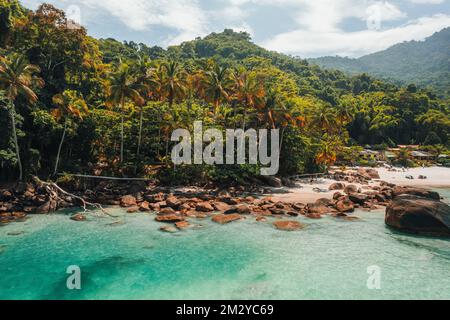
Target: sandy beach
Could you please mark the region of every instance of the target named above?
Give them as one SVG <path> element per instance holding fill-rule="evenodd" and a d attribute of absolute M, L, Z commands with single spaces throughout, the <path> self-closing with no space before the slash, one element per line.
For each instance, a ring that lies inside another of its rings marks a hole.
<path fill-rule="evenodd" d="M 441 188 L 450 187 L 450 168 L 440 167 L 428 167 L 426 168 L 413 168 L 405 169 L 405 173 L 400 169 L 395 169 L 398 171 L 390 171 L 386 168 L 376 168 L 380 176 L 379 180 L 377 179 L 370 182 L 369 186 L 374 186 L 378 185 L 380 181 L 384 181 L 398 185 L 405 186 L 414 186 L 428 188 Z M 307 180 L 299 182 L 297 187 L 293 188 L 287 188 L 273 189 L 274 193 L 273 198 L 279 201 L 294 203 L 310 203 L 322 198 L 331 198 L 336 191 L 318 192 L 313 190 L 317 188 L 324 190 L 328 190 L 329 186 L 337 181 L 326 179 L 320 179 L 311 183 Z M 352 183 L 363 189 L 367 188 L 367 186 Z M 426 176 L 428 179 L 417 179 L 421 175 Z M 407 179 L 406 176 L 411 176 L 415 179 Z M 348 170 L 357 170 L 357 168 L 351 168 Z"/>

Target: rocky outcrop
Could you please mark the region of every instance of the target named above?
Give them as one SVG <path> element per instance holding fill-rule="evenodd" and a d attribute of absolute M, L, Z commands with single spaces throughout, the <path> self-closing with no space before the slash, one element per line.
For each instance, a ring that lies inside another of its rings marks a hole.
<path fill-rule="evenodd" d="M 402 195 L 395 198 L 391 204 L 387 207 L 386 212 L 385 221 L 388 226 L 398 230 L 410 233 L 425 235 L 440 236 L 450 237 L 450 207 L 446 204 L 440 201 L 434 199 L 415 196 L 416 195 Z"/>
<path fill-rule="evenodd" d="M 440 200 L 440 196 L 438 192 L 436 192 L 422 188 L 414 187 L 407 187 L 397 186 L 392 189 L 393 195 L 395 197 L 402 195 L 412 195 L 421 197 L 435 200 L 439 201 Z"/>

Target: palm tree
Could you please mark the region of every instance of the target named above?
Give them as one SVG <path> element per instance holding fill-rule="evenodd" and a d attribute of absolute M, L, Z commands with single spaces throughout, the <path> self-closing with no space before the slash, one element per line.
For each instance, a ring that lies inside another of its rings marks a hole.
<path fill-rule="evenodd" d="M 329 167 L 335 163 L 337 159 L 336 145 L 336 141 L 335 141 L 326 134 L 324 140 L 322 141 L 321 148 L 320 152 L 317 154 L 316 158 L 316 162 L 317 164 L 321 164 L 326 166 L 326 171 L 328 172 Z"/>
<path fill-rule="evenodd" d="M 185 92 L 186 84 L 186 74 L 182 67 L 178 62 L 174 61 L 168 61 L 170 62 L 165 62 L 160 65 L 160 75 L 159 80 L 163 82 L 160 83 L 162 94 L 167 100 L 169 106 L 169 110 L 172 110 L 173 104 L 175 100 L 183 98 Z"/>
<path fill-rule="evenodd" d="M 14 54 L 6 58 L 0 58 L 0 87 L 4 90 L 9 103 L 9 107 L 12 123 L 12 132 L 14 140 L 19 171 L 19 181 L 23 180 L 23 171 L 16 128 L 15 111 L 15 107 L 14 103 L 17 97 L 21 96 L 29 103 L 33 103 L 37 102 L 38 98 L 36 94 L 33 90 L 33 87 L 42 87 L 44 84 L 43 80 L 35 75 L 35 74 L 40 72 L 39 66 L 28 64 L 24 56 L 15 54 Z"/>
<path fill-rule="evenodd" d="M 142 90 L 143 85 L 136 82 L 136 79 L 132 73 L 128 65 L 122 64 L 117 72 L 112 75 L 109 80 L 110 84 L 107 105 L 114 105 L 119 106 L 120 110 L 121 118 L 121 139 L 120 158 L 120 162 L 123 163 L 124 137 L 124 110 L 126 101 L 130 100 L 139 105 L 144 103 L 144 100 L 141 95 L 139 91 Z"/>
<path fill-rule="evenodd" d="M 354 118 L 355 109 L 351 105 L 347 104 L 343 104 L 339 106 L 337 110 L 337 114 L 338 120 L 341 126 L 343 126 L 352 121 Z"/>
<path fill-rule="evenodd" d="M 221 102 L 229 100 L 229 94 L 228 92 L 231 85 L 231 80 L 229 74 L 229 70 L 216 64 L 214 64 L 212 68 L 204 73 L 201 81 L 201 85 L 203 90 L 204 99 L 208 102 L 213 104 L 214 110 L 214 115 L 217 116 L 218 109 Z"/>
<path fill-rule="evenodd" d="M 253 75 L 246 71 L 242 72 L 237 71 L 233 73 L 232 77 L 233 85 L 232 89 L 233 91 L 233 98 L 244 107 L 243 121 L 242 126 L 243 130 L 245 130 L 247 113 L 249 109 L 253 109 L 256 105 L 260 104 L 265 94 L 264 88 L 261 82 Z"/>
<path fill-rule="evenodd" d="M 313 110 L 312 111 L 311 119 L 309 124 L 314 128 L 316 128 L 322 131 L 322 133 L 326 133 L 330 134 L 336 131 L 338 126 L 337 121 L 337 115 L 335 111 L 331 107 L 323 105 L 318 108 Z"/>
<path fill-rule="evenodd" d="M 141 86 L 140 91 L 141 96 L 146 100 L 150 100 L 154 96 L 154 92 L 153 88 L 155 87 L 154 74 L 155 69 L 151 67 L 150 62 L 147 58 L 140 58 L 138 62 L 134 67 L 135 68 L 135 72 L 138 76 L 136 82 Z M 139 129 L 138 133 L 137 154 L 137 158 L 139 158 L 141 145 L 142 141 L 143 117 L 143 111 L 144 103 L 138 104 L 139 110 Z"/>
<path fill-rule="evenodd" d="M 75 91 L 67 90 L 61 94 L 55 95 L 52 100 L 56 107 L 52 112 L 52 114 L 57 121 L 63 119 L 64 123 L 64 127 L 63 132 L 58 149 L 57 154 L 53 176 L 57 174 L 57 173 L 62 147 L 66 134 L 68 123 L 71 117 L 77 118 L 83 121 L 83 116 L 89 112 L 87 105 L 85 101 L 81 95 Z"/>

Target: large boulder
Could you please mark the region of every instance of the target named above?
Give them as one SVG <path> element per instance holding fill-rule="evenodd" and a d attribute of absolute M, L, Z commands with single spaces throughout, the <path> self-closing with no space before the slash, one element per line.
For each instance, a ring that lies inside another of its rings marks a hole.
<path fill-rule="evenodd" d="M 416 196 L 435 200 L 439 201 L 440 199 L 440 194 L 437 192 L 428 190 L 423 188 L 413 187 L 407 187 L 397 186 L 393 188 L 393 196 L 396 197 L 402 195 L 412 195 Z"/>
<path fill-rule="evenodd" d="M 395 198 L 391 204 L 386 209 L 385 223 L 391 227 L 406 232 L 417 234 L 437 236 L 450 236 L 450 207 L 444 203 L 437 200 L 410 195 L 402 195 Z"/>
<path fill-rule="evenodd" d="M 137 205 L 137 201 L 135 197 L 131 195 L 126 195 L 121 198 L 120 203 L 121 207 L 133 207 Z"/>

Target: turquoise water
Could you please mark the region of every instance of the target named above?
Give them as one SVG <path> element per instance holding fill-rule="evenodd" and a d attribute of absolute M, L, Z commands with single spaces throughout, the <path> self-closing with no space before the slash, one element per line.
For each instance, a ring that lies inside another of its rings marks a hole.
<path fill-rule="evenodd" d="M 308 227 L 298 232 L 275 231 L 270 222 L 262 223 L 249 219 L 223 226 L 204 220 L 192 221 L 204 227 L 167 235 L 157 230 L 162 225 L 153 221 L 154 216 L 146 214 L 125 214 L 119 209 L 114 209 L 124 223 L 111 225 L 111 218 L 91 217 L 88 222 L 73 222 L 65 215 L 34 216 L 23 223 L 10 224 L 0 228 L 0 299 L 450 299 L 450 240 L 416 237 L 395 233 L 384 226 L 384 212 L 356 213 L 362 220 L 355 222 L 340 221 L 329 217 L 320 220 L 298 219 Z M 81 290 L 67 290 L 66 285 L 66 267 L 77 264 L 81 269 Z M 380 290 L 367 289 L 367 268 L 374 265 L 381 269 Z M 19 235 L 6 235 L 17 232 L 25 232 Z"/>

